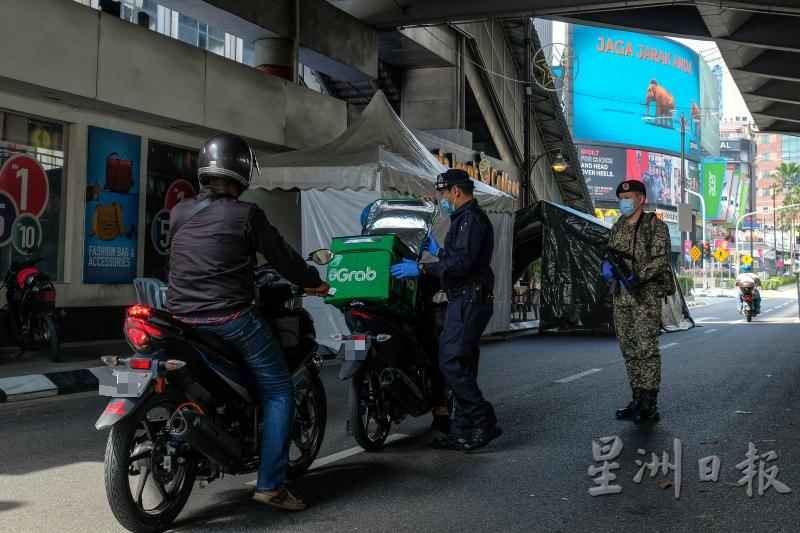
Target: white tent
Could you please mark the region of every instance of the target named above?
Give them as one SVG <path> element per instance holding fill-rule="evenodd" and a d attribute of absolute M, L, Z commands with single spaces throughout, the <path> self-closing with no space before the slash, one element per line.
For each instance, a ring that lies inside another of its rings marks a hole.
<path fill-rule="evenodd" d="M 379 91 L 356 122 L 332 142 L 320 147 L 270 155 L 260 158 L 261 173 L 253 177 L 251 186 L 269 190 L 301 190 L 301 252 L 305 255 L 316 249 L 329 247 L 332 236 L 360 235 L 359 216 L 364 206 L 381 197 L 418 196 L 435 193 L 434 178 L 447 169 L 416 138 L 394 112 L 383 94 Z M 476 182 L 475 197 L 489 214 L 495 230 L 495 246 L 492 264 L 496 277 L 494 314 L 486 333 L 507 331 L 509 327 L 511 303 L 511 255 L 515 201 L 512 197 L 481 182 Z M 319 342 L 334 347 L 329 334 L 347 331 L 340 312 L 316 298 L 306 299 L 305 305 L 315 318 Z M 433 231 L 441 241 L 449 223 L 447 217 L 441 217 Z M 261 191 L 254 191 L 251 197 L 257 204 Z"/>

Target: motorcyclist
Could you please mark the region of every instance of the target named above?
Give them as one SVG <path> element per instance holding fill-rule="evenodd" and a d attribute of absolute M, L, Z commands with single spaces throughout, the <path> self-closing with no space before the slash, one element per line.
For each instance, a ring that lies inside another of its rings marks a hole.
<path fill-rule="evenodd" d="M 752 272 L 752 268 L 751 265 L 742 265 L 740 272 L 736 279 L 735 286 L 740 289 L 738 295 L 738 309 L 740 313 L 744 303 L 742 291 L 741 289 L 743 285 L 752 285 L 755 309 L 755 313 L 758 314 L 761 312 L 761 300 L 759 288 L 761 284 L 760 278 Z"/>
<path fill-rule="evenodd" d="M 297 512 L 307 506 L 302 500 L 290 494 L 284 483 L 294 414 L 294 390 L 291 376 L 279 345 L 254 303 L 254 270 L 257 263 L 256 253 L 263 255 L 273 267 L 290 281 L 303 287 L 308 294 L 323 295 L 328 294 L 329 286 L 321 280 L 316 268 L 310 266 L 286 242 L 257 205 L 237 200 L 243 191 L 248 188 L 253 167 L 257 165 L 252 149 L 243 139 L 231 134 L 218 134 L 206 141 L 199 154 L 198 175 L 202 187 L 197 196 L 184 200 L 173 208 L 170 215 L 171 243 L 167 310 L 181 320 L 221 337 L 234 346 L 250 369 L 264 403 L 259 470 L 254 501 Z"/>

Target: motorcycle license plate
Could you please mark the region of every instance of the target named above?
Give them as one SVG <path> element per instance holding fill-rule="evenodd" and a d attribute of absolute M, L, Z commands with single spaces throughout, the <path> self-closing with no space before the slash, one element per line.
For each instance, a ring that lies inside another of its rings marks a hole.
<path fill-rule="evenodd" d="M 103 396 L 122 397 L 138 397 L 142 395 L 153 378 L 155 373 L 152 371 L 142 371 L 127 369 L 115 370 L 109 374 L 100 376 L 100 381 L 99 394 Z"/>
<path fill-rule="evenodd" d="M 348 339 L 343 341 L 336 358 L 351 361 L 363 361 L 367 359 L 367 355 L 369 351 L 371 343 L 369 339 Z"/>

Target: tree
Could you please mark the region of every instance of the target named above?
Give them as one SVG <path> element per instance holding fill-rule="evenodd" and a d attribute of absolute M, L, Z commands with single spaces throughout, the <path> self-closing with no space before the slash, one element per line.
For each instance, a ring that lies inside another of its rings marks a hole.
<path fill-rule="evenodd" d="M 773 195 L 783 190 L 784 194 L 783 206 L 791 205 L 800 203 L 800 164 L 783 162 L 772 174 L 774 181 L 774 185 Z M 800 208 L 791 208 L 777 212 L 777 224 L 783 230 L 787 230 L 792 222 L 800 212 Z"/>

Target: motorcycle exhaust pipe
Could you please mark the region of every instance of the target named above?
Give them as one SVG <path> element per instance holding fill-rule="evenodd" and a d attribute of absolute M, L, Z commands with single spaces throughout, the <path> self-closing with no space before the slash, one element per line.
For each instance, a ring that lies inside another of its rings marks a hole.
<path fill-rule="evenodd" d="M 313 381 L 314 376 L 318 374 L 323 361 L 322 357 L 318 352 L 313 352 L 308 356 L 293 375 L 293 383 L 295 390 L 303 390 L 309 388 Z"/>
<path fill-rule="evenodd" d="M 424 413 L 427 409 L 422 392 L 418 388 L 405 373 L 398 369 L 392 368 L 385 368 L 381 373 L 381 387 L 404 408 L 404 410 L 413 416 L 418 416 Z"/>
<path fill-rule="evenodd" d="M 213 422 L 206 416 L 194 410 L 181 410 L 181 416 L 176 416 L 171 432 L 174 437 L 182 439 L 192 447 L 218 465 L 225 467 L 234 467 L 241 458 L 241 447 L 238 441 L 226 431 Z"/>

